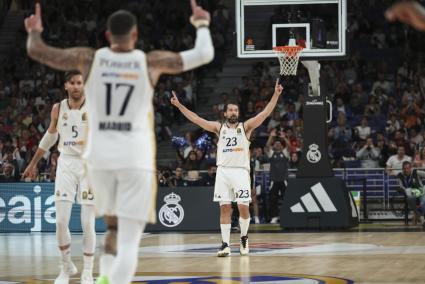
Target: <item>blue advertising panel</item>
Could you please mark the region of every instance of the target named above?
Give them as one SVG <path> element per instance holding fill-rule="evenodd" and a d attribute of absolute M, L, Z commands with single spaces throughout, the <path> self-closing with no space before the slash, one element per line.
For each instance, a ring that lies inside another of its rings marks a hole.
<path fill-rule="evenodd" d="M 55 218 L 56 212 L 55 208 L 54 183 L 5 183 L 0 185 L 0 233 L 13 232 L 55 232 Z M 70 222 L 70 230 L 73 232 L 82 232 L 80 217 L 80 213 L 81 209 L 80 205 L 74 204 Z M 105 230 L 105 225 L 101 219 L 96 219 L 96 229 L 99 233 Z"/>

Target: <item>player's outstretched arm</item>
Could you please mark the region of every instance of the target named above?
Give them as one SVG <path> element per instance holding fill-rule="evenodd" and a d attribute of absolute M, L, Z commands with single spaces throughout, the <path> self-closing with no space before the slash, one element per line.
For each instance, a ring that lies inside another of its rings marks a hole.
<path fill-rule="evenodd" d="M 282 92 L 283 88 L 279 83 L 279 79 L 276 80 L 276 81 L 274 94 L 269 102 L 262 112 L 261 112 L 254 117 L 248 120 L 244 123 L 245 130 L 247 134 L 248 138 L 250 136 L 251 132 L 262 124 L 268 116 L 270 116 L 273 111 Z"/>
<path fill-rule="evenodd" d="M 153 85 L 155 85 L 162 74 L 176 74 L 197 68 L 212 61 L 214 57 L 214 49 L 209 28 L 210 20 L 210 15 L 208 11 L 204 10 L 199 6 L 197 5 L 195 0 L 191 0 L 192 14 L 189 21 L 194 25 L 197 30 L 196 34 L 197 34 L 194 48 L 178 53 L 167 51 L 153 51 L 147 54 L 147 59 L 150 78 Z"/>
<path fill-rule="evenodd" d="M 25 28 L 28 33 L 27 46 L 27 50 L 28 54 L 32 59 L 55 69 L 64 71 L 79 70 L 83 73 L 83 77 L 86 78 L 89 72 L 90 67 L 94 58 L 95 50 L 87 47 L 80 47 L 65 49 L 51 47 L 44 42 L 41 36 L 43 29 L 41 14 L 41 6 L 37 2 L 36 7 L 35 14 L 32 15 L 25 19 Z"/>
<path fill-rule="evenodd" d="M 56 142 L 58 138 L 58 134 L 56 126 L 57 124 L 59 113 L 59 104 L 57 103 L 52 107 L 50 124 L 48 129 L 44 135 L 35 154 L 22 175 L 22 178 L 25 178 L 29 176 L 34 179 L 34 174 L 38 163 L 44 155 Z"/>
<path fill-rule="evenodd" d="M 202 118 L 195 113 L 186 108 L 185 106 L 180 103 L 174 91 L 172 91 L 173 95 L 170 101 L 172 105 L 173 105 L 178 108 L 183 115 L 189 120 L 193 123 L 199 126 L 205 130 L 211 132 L 212 132 L 218 135 L 220 133 L 219 132 L 221 124 L 215 121 L 209 121 Z"/>
<path fill-rule="evenodd" d="M 399 21 L 407 24 L 413 27 L 418 30 L 425 31 L 425 10 L 423 6 L 416 2 L 410 1 L 401 2 L 397 3 L 388 9 L 385 14 L 386 18 L 390 21 Z"/>

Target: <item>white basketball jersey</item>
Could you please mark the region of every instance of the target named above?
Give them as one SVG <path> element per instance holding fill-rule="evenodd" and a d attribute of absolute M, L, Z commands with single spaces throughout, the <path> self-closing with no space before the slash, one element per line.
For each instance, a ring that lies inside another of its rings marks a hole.
<path fill-rule="evenodd" d="M 80 156 L 83 152 L 87 138 L 88 117 L 87 114 L 86 104 L 84 101 L 80 108 L 81 109 L 71 109 L 67 99 L 60 101 L 59 115 L 57 125 L 56 127 L 58 131 L 59 135 L 59 139 L 58 150 L 63 154 L 71 155 Z"/>
<path fill-rule="evenodd" d="M 239 123 L 236 128 L 229 128 L 225 122 L 221 127 L 219 135 L 217 150 L 217 166 L 231 167 L 240 168 L 244 168 L 250 171 L 250 154 L 249 150 L 250 142 L 246 136 L 244 128 L 243 123 Z"/>
<path fill-rule="evenodd" d="M 149 79 L 148 70 L 145 53 L 139 50 L 128 52 L 117 53 L 108 48 L 102 48 L 97 51 L 85 87 L 87 106 L 90 117 L 89 122 L 89 129 L 87 145 L 83 156 L 93 168 L 106 169 L 132 169 L 136 168 L 150 170 L 155 170 L 156 146 L 154 127 L 154 117 L 152 99 L 154 90 Z"/>

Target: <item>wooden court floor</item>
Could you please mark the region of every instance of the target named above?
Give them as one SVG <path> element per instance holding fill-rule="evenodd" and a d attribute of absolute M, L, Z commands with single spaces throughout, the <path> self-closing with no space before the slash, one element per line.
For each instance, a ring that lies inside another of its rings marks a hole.
<path fill-rule="evenodd" d="M 232 234 L 232 256 L 218 259 L 215 255 L 220 239 L 219 233 L 197 234 L 144 234 L 139 251 L 139 262 L 135 283 L 259 283 L 275 283 L 296 284 L 331 283 L 335 284 L 352 283 L 425 283 L 425 233 L 420 230 L 406 231 L 389 230 L 373 231 L 353 230 L 349 232 L 294 233 L 279 232 L 269 233 L 251 233 L 249 236 L 251 255 L 242 257 L 238 253 L 238 233 Z M 0 284 L 13 283 L 51 283 L 58 271 L 58 255 L 54 234 L 0 234 Z M 72 255 L 77 267 L 82 268 L 81 244 L 82 235 L 73 235 Z M 78 276 L 69 283 L 79 283 Z M 98 235 L 98 247 L 103 238 Z M 95 265 L 95 272 L 99 271 Z"/>

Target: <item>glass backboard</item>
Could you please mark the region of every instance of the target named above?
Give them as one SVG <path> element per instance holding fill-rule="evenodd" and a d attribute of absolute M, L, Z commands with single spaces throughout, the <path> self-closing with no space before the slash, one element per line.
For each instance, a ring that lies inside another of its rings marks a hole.
<path fill-rule="evenodd" d="M 300 58 L 312 59 L 343 57 L 347 55 L 346 37 L 347 23 L 347 11 L 346 0 L 236 0 L 237 41 L 238 57 L 245 58 L 276 58 L 272 48 L 276 46 L 288 45 L 290 37 L 296 39 L 297 44 L 305 47 Z"/>

